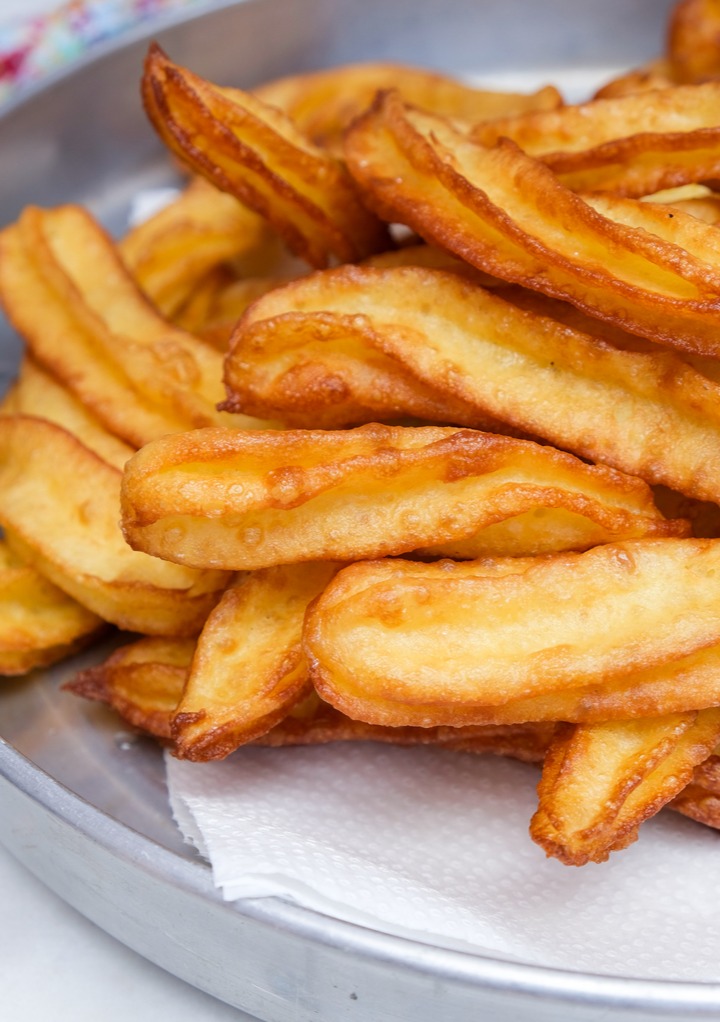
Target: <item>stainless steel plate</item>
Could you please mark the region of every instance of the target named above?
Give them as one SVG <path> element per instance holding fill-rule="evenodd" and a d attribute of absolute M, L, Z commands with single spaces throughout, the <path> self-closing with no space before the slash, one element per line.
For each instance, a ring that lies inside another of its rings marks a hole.
<path fill-rule="evenodd" d="M 431 947 L 319 915 L 273 898 L 225 904 L 213 889 L 209 869 L 182 842 L 168 811 L 161 754 L 153 744 L 119 727 L 112 714 L 57 690 L 83 660 L 23 681 L 2 683 L 0 705 L 0 838 L 29 868 L 85 915 L 146 957 L 202 989 L 269 1022 L 432 1020 L 436 1019 L 535 1022 L 712 1018 L 720 1015 L 720 985 L 646 981 L 574 973 Z M 656 55 L 660 50 L 668 0 L 547 0 L 541 5 L 529 0 L 394 0 L 247 0 L 243 3 L 203 5 L 195 16 L 165 21 L 153 33 L 176 59 L 218 81 L 246 85 L 284 73 L 361 59 L 394 59 L 487 77 L 506 70 L 547 70 L 548 80 L 569 69 L 631 65 Z M 81 201 L 112 230 L 122 230 L 135 193 L 170 180 L 167 160 L 141 113 L 137 84 L 148 37 L 144 31 L 106 49 L 15 103 L 0 120 L 0 224 L 12 221 L 24 205 Z M 7 381 L 16 365 L 20 345 L 6 326 L 0 334 L 0 372 Z"/>

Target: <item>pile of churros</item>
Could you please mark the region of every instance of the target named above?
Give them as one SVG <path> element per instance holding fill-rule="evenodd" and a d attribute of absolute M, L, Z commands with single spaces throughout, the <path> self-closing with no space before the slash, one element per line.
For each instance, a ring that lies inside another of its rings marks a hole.
<path fill-rule="evenodd" d="M 104 662 L 81 672 L 65 687 L 112 708 L 186 760 L 219 760 L 248 742 L 275 746 L 366 739 L 509 756 L 540 765 L 539 802 L 529 832 L 547 853 L 573 866 L 603 860 L 635 839 L 642 822 L 666 806 L 720 829 L 720 59 L 719 0 L 681 0 L 672 13 L 664 56 L 605 85 L 589 102 L 570 106 L 552 84 L 529 95 L 485 91 L 423 69 L 372 63 L 271 81 L 251 92 L 215 85 L 151 46 L 141 84 L 146 115 L 188 178 L 177 199 L 115 242 L 82 207 L 28 208 L 0 234 L 0 300 L 26 347 L 20 372 L 0 411 L 0 672 L 11 676 L 56 662 L 113 628 L 135 633 Z"/>

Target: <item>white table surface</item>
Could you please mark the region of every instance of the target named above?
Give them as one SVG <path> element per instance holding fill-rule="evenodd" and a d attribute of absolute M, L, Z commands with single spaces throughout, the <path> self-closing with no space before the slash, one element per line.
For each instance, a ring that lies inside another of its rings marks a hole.
<path fill-rule="evenodd" d="M 92 924 L 42 884 L 0 845 L 0 1018 L 9 1022 L 101 1022 L 148 1022 L 166 1018 L 178 1022 L 249 1022 L 251 1017 L 195 989 L 148 962 Z M 0 0 L 0 25 L 57 7 L 53 0 Z"/>
<path fill-rule="evenodd" d="M 43 885 L 0 844 L 0 1017 L 7 1022 L 124 1022 L 146 1022 L 169 1019 L 173 1022 L 251 1022 L 250 1016 L 212 998 L 148 962 L 92 924 Z"/>

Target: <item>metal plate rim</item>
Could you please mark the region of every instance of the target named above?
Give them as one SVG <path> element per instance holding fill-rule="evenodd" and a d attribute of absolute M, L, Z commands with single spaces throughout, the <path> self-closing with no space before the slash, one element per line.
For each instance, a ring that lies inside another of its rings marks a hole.
<path fill-rule="evenodd" d="M 86 840 L 101 844 L 111 853 L 122 857 L 147 873 L 158 875 L 191 893 L 227 906 L 227 912 L 282 926 L 301 937 L 408 969 L 430 972 L 437 978 L 478 988 L 491 989 L 499 993 L 520 993 L 542 999 L 555 999 L 562 1003 L 600 1005 L 609 1008 L 640 1008 L 668 1012 L 687 1010 L 697 1017 L 716 1012 L 720 1003 L 720 983 L 642 979 L 578 972 L 529 963 L 513 963 L 486 955 L 434 946 L 317 913 L 276 897 L 225 902 L 212 885 L 210 867 L 201 861 L 187 860 L 90 804 L 27 759 L 4 739 L 0 739 L 0 776 L 43 808 L 46 813 L 57 816 L 84 835 Z"/>

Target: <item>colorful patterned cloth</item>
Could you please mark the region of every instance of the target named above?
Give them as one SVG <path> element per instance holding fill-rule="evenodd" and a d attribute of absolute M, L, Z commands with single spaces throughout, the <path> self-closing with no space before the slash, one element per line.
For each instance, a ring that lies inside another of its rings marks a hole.
<path fill-rule="evenodd" d="M 199 4 L 203 0 L 71 0 L 51 12 L 33 17 L 20 19 L 0 27 L 0 101 L 25 84 L 35 81 L 76 59 L 93 46 L 118 34 L 139 22 L 165 12 Z"/>

